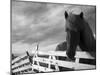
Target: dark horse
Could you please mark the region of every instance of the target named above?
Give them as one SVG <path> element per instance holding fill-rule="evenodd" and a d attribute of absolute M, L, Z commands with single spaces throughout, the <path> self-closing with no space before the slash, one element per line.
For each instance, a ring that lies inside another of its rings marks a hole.
<path fill-rule="evenodd" d="M 65 14 L 64 12 L 66 22 L 65 26 L 66 34 L 67 32 L 66 39 L 66 43 L 64 45 L 66 44 L 66 51 L 67 49 L 66 54 L 70 59 L 74 59 L 75 54 L 77 46 L 79 46 L 80 47 L 82 51 L 86 51 L 91 53 L 92 54 L 91 52 L 95 53 L 92 55 L 95 55 L 96 49 L 96 41 L 93 35 L 93 33 L 89 25 L 84 18 L 84 15 L 82 11 L 81 13 L 77 15 L 72 13 L 70 13 L 68 14 L 65 10 Z M 59 46 L 58 44 L 57 48 Z"/>

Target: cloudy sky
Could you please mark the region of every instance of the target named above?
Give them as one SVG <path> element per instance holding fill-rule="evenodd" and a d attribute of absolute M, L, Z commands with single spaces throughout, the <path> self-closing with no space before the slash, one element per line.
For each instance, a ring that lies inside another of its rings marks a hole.
<path fill-rule="evenodd" d="M 95 33 L 95 7 L 91 6 L 81 6 L 77 5 L 59 4 L 55 4 L 47 3 L 27 2 L 23 2 L 15 0 L 13 1 L 12 2 L 12 53 L 17 54 L 23 54 L 27 49 L 30 52 L 34 51 L 36 48 L 37 43 L 39 42 L 39 50 L 42 51 L 48 51 L 55 50 L 57 44 L 64 41 L 66 37 L 66 33 L 64 29 L 65 25 L 65 23 L 64 14 L 65 10 L 69 12 L 71 11 L 75 11 L 75 12 L 79 13 L 79 9 L 84 12 L 84 17 L 86 18 L 90 25 L 94 33 Z"/>

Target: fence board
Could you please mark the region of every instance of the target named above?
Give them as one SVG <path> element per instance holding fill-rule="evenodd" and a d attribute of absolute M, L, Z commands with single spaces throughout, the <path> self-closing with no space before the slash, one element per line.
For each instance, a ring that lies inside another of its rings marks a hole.
<path fill-rule="evenodd" d="M 63 56 L 67 57 L 66 52 L 64 51 L 54 51 L 42 52 L 39 51 L 38 54 L 41 55 L 45 55 L 58 56 Z M 95 58 L 91 56 L 88 52 L 84 51 L 76 51 L 76 53 L 75 57 L 84 58 L 91 59 L 95 59 Z"/>
<path fill-rule="evenodd" d="M 12 64 L 19 60 L 20 59 L 26 56 L 26 54 L 22 55 L 18 57 L 15 58 L 12 62 Z"/>
<path fill-rule="evenodd" d="M 44 67 L 36 65 L 32 65 L 32 68 L 43 72 L 51 72 L 55 70 Z"/>
<path fill-rule="evenodd" d="M 26 60 L 23 60 L 19 63 L 14 63 L 16 64 L 12 65 L 12 69 L 21 65 L 29 62 L 29 59 L 24 59 Z"/>
<path fill-rule="evenodd" d="M 25 70 L 31 68 L 31 67 L 32 66 L 28 65 L 14 70 L 12 71 L 14 72 L 19 72 L 23 70 Z"/>
<path fill-rule="evenodd" d="M 95 58 L 91 56 L 88 52 L 82 51 L 77 51 L 76 54 L 75 58 L 82 58 L 91 59 L 95 59 Z"/>

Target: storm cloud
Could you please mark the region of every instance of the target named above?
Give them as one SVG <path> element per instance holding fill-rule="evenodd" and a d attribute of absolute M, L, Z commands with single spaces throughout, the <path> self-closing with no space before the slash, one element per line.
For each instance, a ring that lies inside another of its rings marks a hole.
<path fill-rule="evenodd" d="M 19 45 L 28 44 L 26 45 L 31 45 L 38 42 L 42 43 L 41 47 L 42 46 L 45 47 L 46 45 L 46 47 L 50 46 L 54 44 L 54 45 L 63 41 L 66 39 L 65 27 L 65 23 L 64 14 L 65 10 L 68 11 L 72 10 L 75 11 L 77 7 L 78 8 L 80 9 L 84 12 L 85 16 L 85 17 L 91 26 L 92 29 L 95 34 L 95 7 L 93 6 L 82 6 L 76 5 L 60 4 L 55 4 L 47 3 L 41 2 L 43 3 L 37 2 L 31 2 L 17 1 L 13 0 L 15 1 L 12 1 L 12 34 L 11 32 L 12 36 L 12 42 L 13 46 L 14 46 L 12 50 L 14 51 L 17 46 L 19 41 L 21 44 Z"/>

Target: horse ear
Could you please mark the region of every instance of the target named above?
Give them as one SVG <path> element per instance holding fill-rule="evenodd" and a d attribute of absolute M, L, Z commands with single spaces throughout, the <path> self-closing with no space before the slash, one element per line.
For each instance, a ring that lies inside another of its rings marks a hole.
<path fill-rule="evenodd" d="M 81 11 L 80 16 L 83 20 L 83 12 L 82 13 Z"/>
<path fill-rule="evenodd" d="M 64 12 L 65 16 L 66 19 L 68 16 L 68 14 L 65 10 L 65 14 Z"/>

